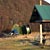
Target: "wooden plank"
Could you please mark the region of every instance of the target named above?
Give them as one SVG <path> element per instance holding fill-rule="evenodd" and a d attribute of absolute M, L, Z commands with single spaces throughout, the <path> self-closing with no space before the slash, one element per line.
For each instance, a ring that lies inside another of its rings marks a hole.
<path fill-rule="evenodd" d="M 42 24 L 40 24 L 40 44 L 42 44 Z"/>

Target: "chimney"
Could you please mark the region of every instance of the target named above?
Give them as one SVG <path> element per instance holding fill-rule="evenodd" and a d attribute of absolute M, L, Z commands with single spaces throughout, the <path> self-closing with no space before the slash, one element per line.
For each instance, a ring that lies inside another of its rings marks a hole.
<path fill-rule="evenodd" d="M 42 0 L 40 0 L 40 5 L 42 5 Z"/>

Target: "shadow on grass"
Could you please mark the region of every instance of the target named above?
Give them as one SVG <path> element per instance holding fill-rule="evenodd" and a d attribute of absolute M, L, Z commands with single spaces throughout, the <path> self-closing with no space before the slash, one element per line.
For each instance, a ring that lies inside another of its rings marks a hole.
<path fill-rule="evenodd" d="M 39 41 L 34 41 L 32 42 L 30 41 L 31 44 L 37 46 L 41 45 L 39 43 Z"/>
<path fill-rule="evenodd" d="M 22 39 L 15 42 L 20 42 L 25 43 L 26 41 L 29 42 L 31 40 L 27 39 Z"/>
<path fill-rule="evenodd" d="M 26 49 L 22 49 L 25 50 L 34 50 L 29 48 L 28 48 Z"/>
<path fill-rule="evenodd" d="M 36 41 L 28 39 L 22 39 L 15 42 L 22 42 L 24 44 L 26 42 L 27 42 L 32 45 L 35 46 L 39 46 L 40 45 L 38 41 Z"/>
<path fill-rule="evenodd" d="M 4 38 L 11 37 L 11 35 L 5 33 L 1 33 L 3 34 L 0 34 L 0 38 Z"/>
<path fill-rule="evenodd" d="M 0 34 L 0 38 L 3 38 L 4 36 L 4 34 Z"/>

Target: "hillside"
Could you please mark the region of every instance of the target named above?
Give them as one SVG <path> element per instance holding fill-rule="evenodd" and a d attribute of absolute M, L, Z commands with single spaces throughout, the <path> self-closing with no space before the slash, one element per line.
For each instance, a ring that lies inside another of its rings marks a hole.
<path fill-rule="evenodd" d="M 39 0 L 0 0 L 0 31 L 3 30 L 5 30 L 7 28 L 12 28 L 10 27 L 14 24 L 12 23 L 17 23 L 21 21 L 21 22 L 25 23 L 29 23 L 29 20 L 31 16 L 33 8 L 35 4 L 39 4 Z M 43 0 L 43 4 L 47 5 L 48 3 L 44 1 Z"/>

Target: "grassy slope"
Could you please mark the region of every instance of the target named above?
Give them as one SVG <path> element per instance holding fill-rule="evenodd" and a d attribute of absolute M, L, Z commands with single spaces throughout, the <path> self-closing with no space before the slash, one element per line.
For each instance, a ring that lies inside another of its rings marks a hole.
<path fill-rule="evenodd" d="M 18 39 L 20 40 L 14 39 L 4 39 L 0 40 L 0 50 L 50 50 L 50 47 L 41 48 L 40 46 L 37 46 L 33 44 L 33 40 L 29 39 Z"/>
<path fill-rule="evenodd" d="M 29 34 L 31 35 L 27 35 L 27 38 L 25 37 L 26 35 L 20 35 L 11 37 L 7 38 L 9 37 L 5 38 L 0 38 L 0 50 L 50 50 L 50 46 L 48 47 L 47 45 L 45 48 L 41 48 L 41 46 L 35 45 L 34 38 L 36 35 L 36 34 Z M 39 34 L 37 34 L 37 35 L 38 35 Z"/>

